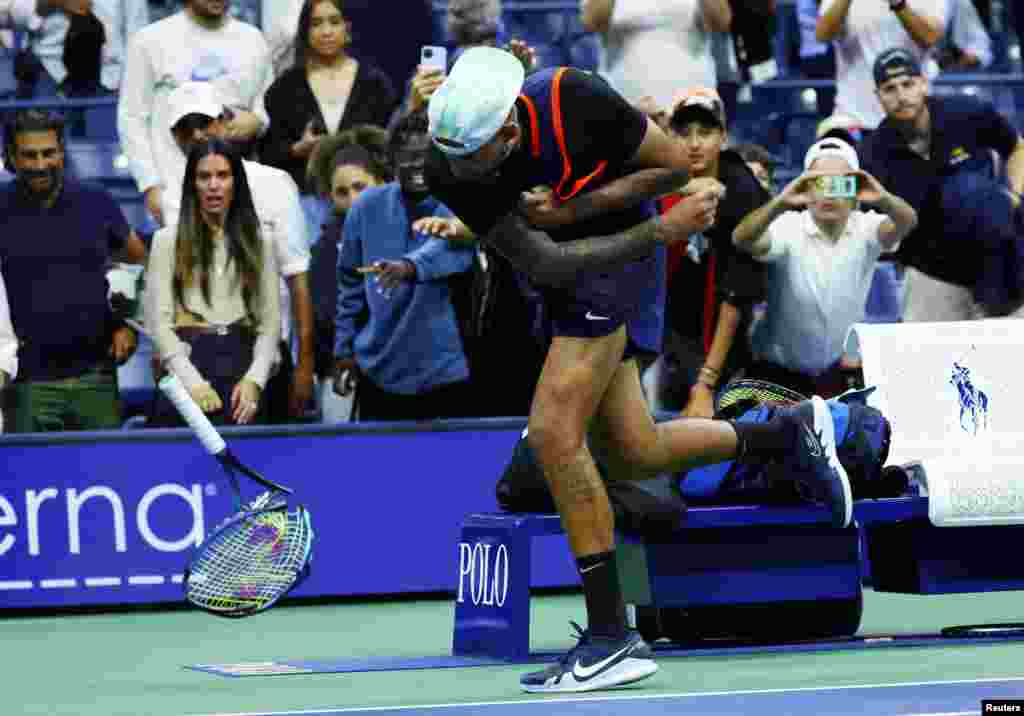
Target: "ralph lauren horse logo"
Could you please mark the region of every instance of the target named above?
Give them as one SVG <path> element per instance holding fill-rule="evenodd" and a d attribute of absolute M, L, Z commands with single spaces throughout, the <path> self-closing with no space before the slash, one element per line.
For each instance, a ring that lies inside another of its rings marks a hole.
<path fill-rule="evenodd" d="M 987 427 L 988 415 L 988 397 L 986 393 L 975 386 L 972 381 L 970 371 L 967 367 L 954 362 L 950 383 L 957 388 L 959 403 L 959 420 L 961 428 L 972 435 L 977 435 L 978 431 Z"/>

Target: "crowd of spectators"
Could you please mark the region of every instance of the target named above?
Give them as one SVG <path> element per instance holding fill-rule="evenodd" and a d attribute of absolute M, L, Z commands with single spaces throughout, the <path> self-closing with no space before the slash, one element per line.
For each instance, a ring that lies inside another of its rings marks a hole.
<path fill-rule="evenodd" d="M 357 33 L 344 0 L 289 0 L 262 29 L 234 17 L 226 0 L 183 0 L 182 9 L 152 23 L 147 0 L 0 0 L 0 43 L 12 59 L 11 98 L 46 100 L 115 96 L 120 149 L 147 211 L 146 226 L 130 226 L 111 192 L 66 170 L 67 128 L 60 112 L 27 108 L 4 115 L 4 165 L 14 178 L 0 184 L 0 428 L 17 432 L 113 428 L 124 422 L 116 375 L 141 340 L 153 343 L 152 377 L 175 372 L 203 409 L 221 423 L 388 420 L 527 414 L 546 348 L 544 304 L 534 286 L 430 194 L 424 175 L 428 106 L 446 73 L 428 66 L 397 78 L 352 44 Z M 869 293 L 901 290 L 901 320 L 948 320 L 1016 316 L 1024 300 L 1024 148 L 1013 117 L 980 97 L 935 92 L 936 75 L 1006 69 L 1010 41 L 1001 5 L 981 0 L 580 0 L 567 59 L 597 74 L 683 146 L 693 176 L 717 180 L 727 189 L 712 227 L 669 248 L 662 348 L 644 378 L 651 407 L 710 418 L 715 391 L 734 376 L 755 376 L 828 397 L 858 382 L 859 358 L 843 351 L 848 325 L 865 318 Z M 752 142 L 734 127 L 743 87 L 777 76 L 837 80 L 816 93 L 817 143 L 786 168 L 783 147 Z M 449 66 L 470 46 L 507 48 L 530 72 L 560 61 L 554 46 L 537 42 L 548 16 L 503 9 L 500 0 L 449 0 L 436 44 L 447 44 Z M 113 294 L 107 274 L 116 261 L 144 266 L 139 308 Z M 178 423 L 172 406 L 154 398 L 144 417 L 151 427 Z M 853 194 L 825 197 L 823 177 L 853 177 Z M 419 56 L 420 47 L 386 47 L 380 53 Z M 657 201 L 662 213 L 686 198 L 670 193 Z M 530 217 L 551 194 L 538 187 Z"/>

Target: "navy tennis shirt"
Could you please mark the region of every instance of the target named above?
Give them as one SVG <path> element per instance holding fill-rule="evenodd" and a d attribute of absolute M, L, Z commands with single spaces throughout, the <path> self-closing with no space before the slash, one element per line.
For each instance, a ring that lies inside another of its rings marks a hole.
<path fill-rule="evenodd" d="M 965 95 L 946 96 L 926 99 L 931 119 L 931 151 L 928 160 L 912 151 L 894 123 L 887 117 L 865 141 L 861 149 L 862 162 L 865 170 L 879 180 L 887 190 L 904 199 L 917 211 L 918 225 L 903 241 L 896 258 L 941 280 L 961 285 L 973 285 L 981 271 L 981 248 L 962 237 L 949 236 L 950 222 L 941 207 L 941 187 L 946 178 L 957 172 L 991 173 L 991 149 L 1006 159 L 1018 143 L 1018 132 L 991 104 Z"/>
<path fill-rule="evenodd" d="M 0 233 L 0 266 L 7 290 L 13 327 L 19 340 L 19 380 L 44 381 L 80 376 L 107 359 L 115 324 L 109 306 L 106 273 L 112 262 L 112 253 L 123 248 L 130 229 L 119 207 L 110 195 L 101 187 L 65 178 L 62 193 L 52 207 L 46 208 L 32 202 L 20 192 L 15 181 L 0 184 L 0 215 L 3 219 L 3 229 Z"/>

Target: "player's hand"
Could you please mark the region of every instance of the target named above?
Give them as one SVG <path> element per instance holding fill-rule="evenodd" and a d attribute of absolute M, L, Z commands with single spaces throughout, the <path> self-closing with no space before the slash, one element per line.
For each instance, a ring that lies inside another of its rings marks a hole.
<path fill-rule="evenodd" d="M 145 206 L 151 215 L 159 225 L 164 226 L 164 220 L 162 204 L 163 191 L 162 187 L 155 185 L 146 190 L 144 194 Z"/>
<path fill-rule="evenodd" d="M 524 41 L 516 39 L 512 39 L 504 49 L 514 55 L 522 64 L 527 73 L 531 72 L 535 67 L 537 62 L 537 57 L 536 50 Z"/>
<path fill-rule="evenodd" d="M 135 331 L 129 326 L 120 326 L 113 332 L 111 345 L 107 354 L 113 358 L 117 365 L 122 365 L 130 359 L 137 346 L 137 337 Z"/>
<path fill-rule="evenodd" d="M 333 392 L 340 397 L 347 397 L 355 390 L 360 374 L 358 366 L 354 358 L 346 358 L 342 359 L 336 359 L 333 374 Z"/>
<path fill-rule="evenodd" d="M 559 202 L 553 191 L 547 187 L 537 187 L 530 191 L 521 193 L 519 205 L 520 210 L 530 224 L 536 228 L 543 229 L 553 229 L 573 223 L 576 219 L 571 203 Z"/>
<path fill-rule="evenodd" d="M 717 192 L 719 202 L 724 198 L 726 191 L 724 185 L 718 180 L 712 177 L 694 177 L 680 189 L 679 193 L 684 196 L 688 196 L 703 191 L 712 191 Z"/>
<path fill-rule="evenodd" d="M 695 193 L 684 198 L 661 216 L 662 224 L 668 229 L 668 240 L 674 240 L 684 239 L 694 234 L 705 230 L 712 226 L 717 218 L 718 194 L 717 190 L 710 188 Z"/>
<path fill-rule="evenodd" d="M 401 259 L 396 261 L 386 260 L 377 261 L 372 264 L 376 274 L 374 280 L 378 285 L 385 297 L 389 297 L 392 291 L 404 282 L 414 281 L 416 277 L 416 269 L 414 264 L 407 259 Z"/>
<path fill-rule="evenodd" d="M 411 112 L 419 111 L 429 103 L 430 98 L 443 83 L 446 78 L 446 74 L 436 67 L 429 67 L 419 66 L 411 82 L 409 100 L 409 108 Z"/>
<path fill-rule="evenodd" d="M 314 378 L 312 367 L 299 364 L 293 372 L 292 382 L 289 392 L 289 412 L 292 417 L 300 417 L 304 415 L 307 406 L 312 399 Z"/>
<path fill-rule="evenodd" d="M 204 413 L 216 413 L 222 409 L 223 404 L 219 396 L 209 383 L 204 382 L 192 387 L 188 389 L 191 396 L 195 402 Z"/>
<path fill-rule="evenodd" d="M 878 180 L 870 174 L 862 170 L 851 172 L 851 174 L 857 177 L 857 200 L 870 204 L 874 204 L 880 202 L 886 196 L 887 192 Z"/>
<path fill-rule="evenodd" d="M 684 417 L 712 418 L 714 414 L 714 394 L 712 389 L 702 383 L 696 383 L 690 390 L 688 401 L 681 414 Z"/>
<path fill-rule="evenodd" d="M 261 391 L 260 387 L 252 380 L 243 377 L 235 386 L 232 391 L 231 398 L 232 418 L 237 425 L 244 425 L 250 423 L 258 413 Z"/>

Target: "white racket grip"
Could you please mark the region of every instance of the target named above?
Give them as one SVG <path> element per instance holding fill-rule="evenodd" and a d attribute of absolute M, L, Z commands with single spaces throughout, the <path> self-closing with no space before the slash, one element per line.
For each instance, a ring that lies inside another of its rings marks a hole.
<path fill-rule="evenodd" d="M 168 374 L 159 381 L 159 387 L 162 391 L 174 405 L 180 414 L 195 433 L 204 447 L 211 455 L 216 456 L 223 452 L 226 448 L 226 443 L 193 399 L 176 375 Z"/>

